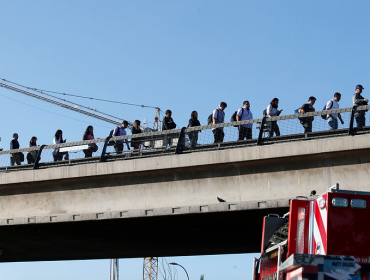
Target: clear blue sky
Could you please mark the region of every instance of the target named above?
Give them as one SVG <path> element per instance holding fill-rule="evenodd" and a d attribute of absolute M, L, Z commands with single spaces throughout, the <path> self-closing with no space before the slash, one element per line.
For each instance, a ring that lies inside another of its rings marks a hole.
<path fill-rule="evenodd" d="M 362 84 L 365 88 L 363 95 L 368 98 L 369 78 L 369 20 L 370 1 L 337 0 L 317 1 L 276 0 L 264 1 L 210 1 L 162 1 L 158 0 L 126 1 L 56 1 L 44 0 L 11 1 L 1 0 L 1 12 L 0 77 L 32 87 L 88 96 L 156 106 L 173 111 L 173 117 L 178 126 L 185 126 L 192 110 L 197 110 L 202 124 L 221 100 L 227 102 L 226 119 L 248 99 L 255 117 L 260 117 L 272 98 L 278 97 L 284 114 L 290 114 L 312 95 L 317 97 L 316 109 L 320 108 L 338 91 L 342 93 L 341 107 L 351 107 L 351 97 L 357 84 Z M 56 130 L 61 128 L 69 142 L 80 140 L 87 125 L 93 124 L 96 137 L 106 137 L 112 125 L 0 88 L 0 96 L 2 104 L 1 146 L 7 149 L 13 133 L 18 131 L 21 147 L 26 147 L 32 135 L 38 136 L 38 144 L 50 144 Z M 84 279 L 107 279 L 109 263 L 105 261 L 16 264 L 4 264 L 0 266 L 0 278 L 9 279 L 33 279 L 31 275 L 38 279 L 80 279 L 82 269 Z M 208 279 L 250 279 L 250 256 L 241 256 L 191 257 L 175 259 L 180 263 L 184 263 L 195 280 L 203 271 Z M 154 117 L 155 110 L 68 98 L 71 100 L 131 121 L 148 117 L 151 122 Z M 140 279 L 142 260 L 121 260 L 121 268 L 131 276 L 125 279 Z"/>

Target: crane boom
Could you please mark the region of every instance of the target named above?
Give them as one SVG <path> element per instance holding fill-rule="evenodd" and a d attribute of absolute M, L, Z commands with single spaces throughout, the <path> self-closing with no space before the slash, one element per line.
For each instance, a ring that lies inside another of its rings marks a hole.
<path fill-rule="evenodd" d="M 63 99 L 54 96 L 43 92 L 42 91 L 26 87 L 10 82 L 12 84 L 9 85 L 7 80 L 0 78 L 0 86 L 7 89 L 18 92 L 23 94 L 52 104 L 71 110 L 94 118 L 116 125 L 121 126 L 123 119 L 101 112 L 95 109 L 92 109 L 88 107 Z M 144 131 L 152 131 L 153 129 L 146 127 Z M 129 123 L 128 127 L 131 128 L 134 123 L 128 122 Z"/>

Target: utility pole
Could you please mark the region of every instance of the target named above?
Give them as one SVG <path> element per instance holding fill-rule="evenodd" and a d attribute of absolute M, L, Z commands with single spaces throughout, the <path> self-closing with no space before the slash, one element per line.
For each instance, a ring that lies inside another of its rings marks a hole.
<path fill-rule="evenodd" d="M 143 278 L 143 280 L 157 280 L 158 268 L 158 257 L 147 257 L 145 258 L 144 259 Z"/>
<path fill-rule="evenodd" d="M 118 259 L 111 259 L 110 262 L 110 280 L 119 280 L 119 266 Z"/>

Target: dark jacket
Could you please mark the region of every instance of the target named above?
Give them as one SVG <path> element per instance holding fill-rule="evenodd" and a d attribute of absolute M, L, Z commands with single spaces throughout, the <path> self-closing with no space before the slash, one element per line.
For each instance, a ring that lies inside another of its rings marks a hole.
<path fill-rule="evenodd" d="M 174 129 L 176 128 L 176 124 L 174 122 L 172 118 L 168 118 L 166 117 L 163 119 L 163 123 L 162 130 L 167 130 Z"/>

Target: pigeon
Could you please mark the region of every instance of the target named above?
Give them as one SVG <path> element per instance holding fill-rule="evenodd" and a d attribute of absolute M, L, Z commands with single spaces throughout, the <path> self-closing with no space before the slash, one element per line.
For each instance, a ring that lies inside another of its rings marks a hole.
<path fill-rule="evenodd" d="M 217 197 L 217 200 L 222 203 L 223 202 L 227 202 L 221 198 Z"/>
<path fill-rule="evenodd" d="M 314 190 L 312 190 L 310 196 L 312 196 L 316 195 L 316 191 Z"/>

